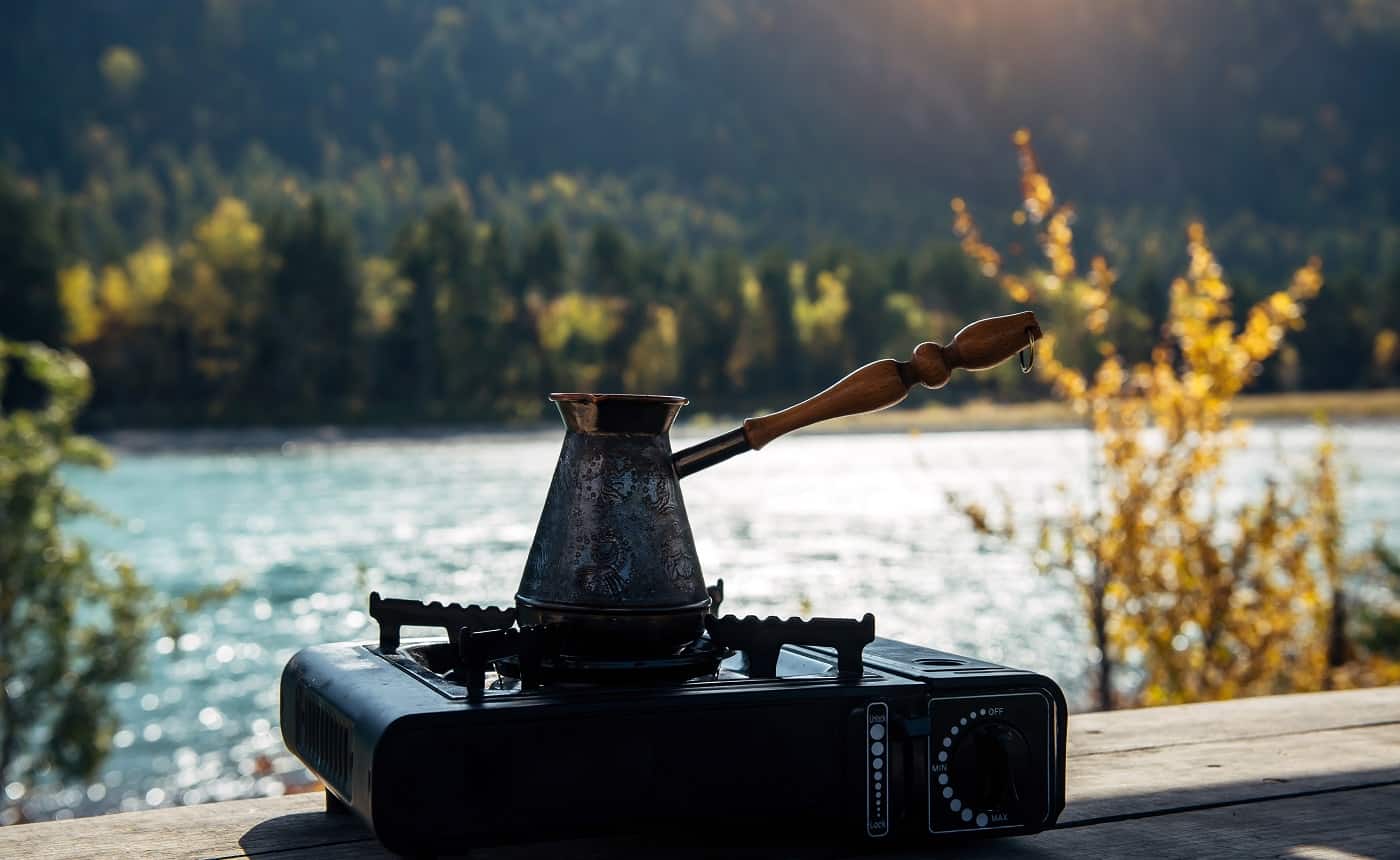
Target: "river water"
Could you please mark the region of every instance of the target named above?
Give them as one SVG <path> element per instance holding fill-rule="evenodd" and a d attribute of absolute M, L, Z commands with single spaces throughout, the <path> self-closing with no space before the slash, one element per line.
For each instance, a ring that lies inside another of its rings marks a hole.
<path fill-rule="evenodd" d="M 425 440 L 267 443 L 266 434 L 222 439 L 219 452 L 192 450 L 187 437 L 157 439 L 161 453 L 125 453 L 110 473 L 74 473 L 73 484 L 125 521 L 119 528 L 86 522 L 77 530 L 102 551 L 122 554 L 163 592 L 176 593 L 235 578 L 244 585 L 237 597 L 185 620 L 183 636 L 153 640 L 147 675 L 115 690 L 122 725 L 101 775 L 91 784 L 45 787 L 21 798 L 26 818 L 43 819 L 285 792 L 310 779 L 281 745 L 277 706 L 279 672 L 295 650 L 310 643 L 374 638 L 367 594 L 508 605 L 518 580 L 562 436 L 555 434 L 472 434 Z M 707 579 L 724 578 L 727 613 L 769 615 L 877 616 L 877 633 L 1036 670 L 1058 679 L 1073 704 L 1087 705 L 1092 664 L 1078 604 L 1066 583 L 1034 572 L 1026 545 L 1040 516 L 1052 515 L 1089 486 L 1091 441 L 1082 430 L 1032 430 L 1003 432 L 797 436 L 685 479 L 686 503 Z M 1335 427 L 1348 477 L 1344 497 L 1353 543 L 1365 543 L 1378 522 L 1400 543 L 1400 422 Z M 1239 497 L 1272 476 L 1286 478 L 1304 468 L 1320 434 L 1312 425 L 1279 425 L 1254 428 L 1249 449 L 1230 462 L 1228 494 Z M 1008 543 L 980 538 L 947 503 L 949 491 L 1001 511 L 1003 494 L 1010 498 L 1022 539 Z M 677 447 L 700 437 L 683 429 L 674 434 Z"/>

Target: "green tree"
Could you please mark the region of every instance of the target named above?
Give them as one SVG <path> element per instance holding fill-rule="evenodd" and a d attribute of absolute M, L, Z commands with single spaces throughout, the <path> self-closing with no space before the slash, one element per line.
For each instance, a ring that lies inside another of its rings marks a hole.
<path fill-rule="evenodd" d="M 59 283 L 62 246 L 57 218 L 47 199 L 0 167 L 0 337 L 38 341 L 54 345 L 62 344 L 66 331 Z M 0 394 L 0 409 L 30 404 L 41 394 L 27 377 L 22 377 Z M 0 362 L 0 374 L 5 371 L 6 360 Z"/>
<path fill-rule="evenodd" d="M 357 379 L 356 333 L 359 287 L 352 237 L 347 227 L 332 217 L 321 198 L 314 198 L 305 208 L 279 214 L 270 220 L 266 233 L 266 251 L 271 269 L 265 306 L 258 329 L 260 344 L 257 373 L 251 383 L 259 387 L 264 413 L 306 416 L 343 415 Z"/>
<path fill-rule="evenodd" d="M 489 375 L 482 381 L 490 397 L 486 413 L 471 416 L 477 420 L 504 417 L 535 417 L 543 401 L 539 396 L 543 366 L 536 338 L 523 260 L 518 266 L 511 253 L 511 245 L 505 225 L 493 222 L 485 238 L 481 261 L 483 293 L 487 303 L 484 333 L 475 360 Z"/>
<path fill-rule="evenodd" d="M 105 571 L 93 560 L 87 544 L 64 536 L 61 523 L 68 517 L 93 513 L 93 506 L 66 486 L 58 470 L 65 465 L 106 466 L 107 454 L 91 440 L 73 434 L 73 424 L 92 390 L 86 367 L 78 358 L 38 345 L 0 341 L 0 356 L 40 386 L 47 396 L 41 408 L 0 412 L 0 679 L 0 781 L 27 781 L 35 772 L 51 769 L 66 777 L 90 776 L 105 755 L 115 723 L 106 697 L 109 686 L 136 673 L 151 621 L 146 604 L 151 595 L 128 565 Z M 0 375 L 0 391 L 12 374 Z"/>
<path fill-rule="evenodd" d="M 1329 282 L 1329 289 L 1335 289 L 1341 299 L 1319 304 L 1308 313 L 1308 326 L 1295 338 L 1298 352 L 1311 359 L 1300 363 L 1299 374 L 1302 386 L 1309 389 L 1339 390 L 1358 386 L 1367 380 L 1361 371 L 1370 366 L 1375 324 L 1378 320 L 1378 305 L 1367 293 L 1366 284 L 1360 274 L 1353 271 Z"/>
<path fill-rule="evenodd" d="M 607 303 L 612 313 L 618 316 L 618 324 L 613 327 L 602 348 L 602 374 L 599 384 L 606 390 L 626 390 L 625 381 L 634 340 L 647 325 L 646 293 L 641 277 L 639 256 L 631 243 L 614 225 L 606 224 L 594 229 L 590 237 L 583 286 L 588 297 L 614 300 Z"/>
<path fill-rule="evenodd" d="M 90 778 L 106 756 L 116 723 L 108 695 L 112 685 L 134 677 L 141 669 L 151 633 L 159 626 L 174 633 L 178 617 L 214 597 L 232 592 L 233 584 L 171 600 L 155 594 L 126 562 L 98 562 L 87 544 L 64 533 L 64 525 L 74 517 L 102 514 L 94 505 L 66 485 L 60 470 L 74 466 L 106 468 L 111 459 L 99 444 L 74 432 L 74 425 L 92 390 L 87 366 L 76 356 L 33 343 L 18 343 L 0 338 L 0 395 L 19 371 L 45 392 L 41 406 L 0 411 L 0 682 L 0 783 L 29 783 L 45 772 L 61 778 Z"/>
<path fill-rule="evenodd" d="M 586 277 L 583 284 L 585 291 L 599 295 L 630 297 L 635 284 L 635 261 L 629 242 L 615 226 L 607 224 L 593 229 L 589 242 Z"/>
<path fill-rule="evenodd" d="M 536 230 L 531 237 L 524 252 L 521 268 L 521 273 L 526 291 L 538 291 L 544 298 L 553 298 L 565 288 L 566 262 L 563 236 L 557 225 L 547 223 Z"/>
<path fill-rule="evenodd" d="M 698 396 L 714 398 L 711 402 L 718 403 L 732 391 L 726 364 L 735 346 L 739 330 L 739 317 L 743 310 L 742 288 L 744 280 L 742 259 L 734 252 L 715 252 L 700 267 L 682 269 L 678 276 L 677 293 L 679 297 L 682 353 L 682 377 L 688 390 Z"/>
<path fill-rule="evenodd" d="M 440 312 L 439 297 L 444 281 L 462 277 L 468 268 L 473 245 L 467 212 L 454 201 L 438 205 L 423 218 L 410 221 L 400 231 L 395 243 L 393 255 L 400 273 L 413 287 L 392 335 L 394 356 L 385 382 L 388 391 L 397 391 L 406 379 L 411 379 L 414 403 L 420 414 L 433 408 L 441 394 L 443 370 L 439 346 Z"/>
<path fill-rule="evenodd" d="M 0 169 L 0 336 L 21 340 L 36 340 L 52 345 L 62 344 L 64 335 L 64 322 L 58 287 L 58 275 L 62 257 L 62 244 L 56 216 L 51 206 L 35 189 L 27 187 L 7 171 Z"/>
<path fill-rule="evenodd" d="M 772 355 L 766 366 L 758 369 L 767 391 L 782 394 L 803 390 L 808 387 L 802 377 L 807 375 L 799 362 L 792 361 L 799 354 L 797 330 L 793 316 L 792 261 L 784 251 L 771 248 L 758 262 L 757 280 L 773 350 Z M 800 376 L 793 379 L 794 368 Z"/>

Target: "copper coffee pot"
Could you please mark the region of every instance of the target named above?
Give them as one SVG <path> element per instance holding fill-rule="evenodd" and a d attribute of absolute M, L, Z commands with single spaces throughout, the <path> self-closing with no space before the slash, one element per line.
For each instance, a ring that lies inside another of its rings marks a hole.
<path fill-rule="evenodd" d="M 678 479 L 746 451 L 760 449 L 781 435 L 824 420 L 885 409 L 902 401 L 916 383 L 935 390 L 945 385 L 954 369 L 976 371 L 994 367 L 1031 348 L 1042 332 L 1032 312 L 978 320 L 959 331 L 948 345 L 920 343 L 909 361 L 882 359 L 860 368 L 812 398 L 775 413 L 745 420 L 738 428 L 673 454 L 667 433 L 686 398 L 658 395 L 559 393 L 551 394 L 568 429 L 516 598 L 520 624 L 551 623 L 561 631 L 563 653 L 602 658 L 662 657 L 700 637 L 712 600 L 705 587 Z"/>

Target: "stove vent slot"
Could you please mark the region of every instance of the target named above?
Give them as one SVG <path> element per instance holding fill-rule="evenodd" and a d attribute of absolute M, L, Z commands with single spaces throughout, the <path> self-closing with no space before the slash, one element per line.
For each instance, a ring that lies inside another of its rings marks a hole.
<path fill-rule="evenodd" d="M 347 720 L 331 709 L 320 697 L 305 689 L 298 689 L 297 738 L 299 750 L 311 768 L 347 800 L 351 798 L 351 777 L 353 762 L 350 727 Z"/>

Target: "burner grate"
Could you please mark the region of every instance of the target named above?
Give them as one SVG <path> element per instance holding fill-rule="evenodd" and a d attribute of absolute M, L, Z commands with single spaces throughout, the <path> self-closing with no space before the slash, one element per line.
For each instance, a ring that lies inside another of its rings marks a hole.
<path fill-rule="evenodd" d="M 743 652 L 746 658 L 750 677 L 775 678 L 779 654 L 784 645 L 825 646 L 836 649 L 838 657 L 838 673 L 844 676 L 859 676 L 862 672 L 862 651 L 875 637 L 873 614 L 868 613 L 861 619 L 814 618 L 806 621 L 798 618 L 781 619 L 771 616 L 762 620 L 752 615 L 741 619 L 733 615 L 706 618 L 706 627 L 710 637 L 722 646 Z"/>
<path fill-rule="evenodd" d="M 679 682 L 720 675 L 720 664 L 737 651 L 743 654 L 745 678 L 774 679 L 784 645 L 830 647 L 837 652 L 837 676 L 858 678 L 863 672 L 862 651 L 875 638 L 873 614 L 860 619 L 814 618 L 810 620 L 727 616 L 706 618 L 706 635 L 666 656 L 643 658 L 593 658 L 562 653 L 560 627 L 549 624 L 519 626 L 515 609 L 384 599 L 375 591 L 370 597 L 370 613 L 380 624 L 379 654 L 419 675 L 425 674 L 464 689 L 468 700 L 479 700 L 486 694 L 488 677 L 494 675 L 516 689 L 529 691 L 551 683 L 647 684 Z M 440 645 L 414 646 L 409 653 L 400 653 L 400 627 L 408 625 L 441 627 L 447 631 L 449 641 Z"/>
<path fill-rule="evenodd" d="M 440 627 L 445 630 L 450 641 L 456 645 L 463 630 L 473 631 L 497 629 L 512 627 L 516 622 L 516 610 L 512 608 L 486 607 L 471 605 L 432 603 L 396 598 L 381 598 L 378 592 L 371 592 L 369 614 L 380 624 L 380 649 L 389 653 L 399 648 L 401 628 L 405 626 Z"/>

